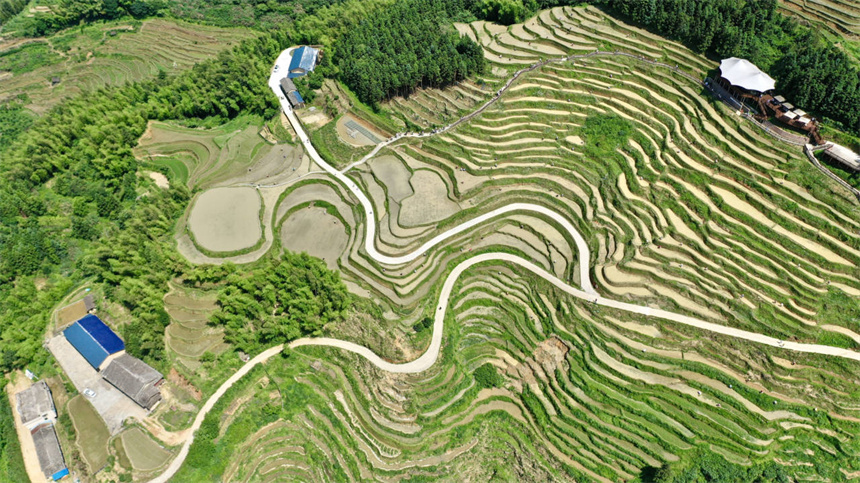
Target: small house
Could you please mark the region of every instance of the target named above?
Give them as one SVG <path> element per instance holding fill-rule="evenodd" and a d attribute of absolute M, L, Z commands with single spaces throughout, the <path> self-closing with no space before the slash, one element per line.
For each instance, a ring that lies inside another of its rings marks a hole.
<path fill-rule="evenodd" d="M 69 475 L 69 471 L 65 464 L 63 454 L 53 424 L 42 424 L 31 431 L 39 463 L 45 477 L 53 481 L 59 480 Z"/>
<path fill-rule="evenodd" d="M 291 106 L 295 109 L 305 108 L 305 104 L 303 99 L 297 90 L 292 92 L 288 93 L 287 98 Z"/>
<path fill-rule="evenodd" d="M 23 391 L 19 392 L 16 396 L 17 408 L 22 424 L 31 430 L 42 424 L 49 423 L 53 423 L 57 418 L 57 414 L 49 387 L 45 381 L 39 381 Z"/>
<path fill-rule="evenodd" d="M 305 104 L 294 83 L 290 78 L 284 78 L 280 80 L 280 85 L 283 92 L 293 109 L 297 109 L 305 107 Z"/>

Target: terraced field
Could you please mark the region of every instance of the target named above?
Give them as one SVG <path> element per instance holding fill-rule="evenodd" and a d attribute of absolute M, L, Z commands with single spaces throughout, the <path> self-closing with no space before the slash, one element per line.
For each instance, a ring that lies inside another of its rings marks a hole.
<path fill-rule="evenodd" d="M 263 120 L 253 117 L 241 117 L 216 128 L 203 130 L 152 121 L 135 149 L 135 155 L 140 159 L 154 166 L 167 168 L 176 182 L 186 184 L 190 189 L 216 186 L 225 182 L 237 183 L 251 179 L 266 178 L 279 172 L 281 165 L 292 150 L 289 145 L 272 146 L 259 135 Z"/>
<path fill-rule="evenodd" d="M 166 330 L 165 341 L 173 360 L 179 363 L 182 371 L 201 377 L 199 373 L 195 374 L 201 363 L 200 358 L 207 352 L 218 355 L 228 347 L 224 341 L 222 329 L 208 326 L 207 323 L 210 315 L 217 308 L 215 294 L 174 287 L 165 297 L 165 309 L 172 320 Z"/>
<path fill-rule="evenodd" d="M 841 35 L 848 35 L 856 39 L 860 34 L 860 3 L 854 0 L 781 0 L 779 3 L 782 11 L 798 18 L 806 21 L 812 25 L 824 27 L 831 32 Z"/>
<path fill-rule="evenodd" d="M 63 32 L 25 47 L 19 55 L 30 56 L 29 50 L 43 49 L 46 44 L 55 61 L 25 73 L 2 77 L 0 84 L 0 100 L 22 94 L 29 96 L 28 108 L 40 114 L 45 112 L 61 100 L 87 90 L 153 78 L 162 71 L 169 75 L 179 72 L 232 46 L 254 34 L 250 30 L 219 28 L 162 19 L 150 19 L 137 26 L 123 24 L 90 26 Z M 60 83 L 51 86 L 52 77 L 57 77 Z M 0 44 L 0 55 L 4 55 L 3 48 Z"/>
<path fill-rule="evenodd" d="M 378 356 L 371 365 L 367 358 L 333 347 L 292 347 L 286 360 L 275 357 L 246 380 L 247 388 L 275 381 L 278 389 L 221 401 L 215 407 L 232 411 L 218 426 L 237 446 L 223 474 L 230 481 L 358 480 L 363 479 L 486 480 L 625 481 L 705 447 L 741 465 L 774 460 L 799 479 L 838 480 L 858 472 L 857 352 L 860 326 L 860 225 L 856 200 L 813 168 L 796 146 L 781 144 L 710 97 L 698 81 L 714 64 L 682 47 L 615 20 L 592 8 L 555 8 L 509 29 L 481 22 L 457 27 L 483 44 L 490 67 L 483 77 L 443 91 L 425 91 L 386 107 L 428 128 L 441 126 L 478 107 L 505 86 L 513 72 L 547 59 L 601 50 L 602 54 L 547 64 L 521 75 L 497 100 L 468 121 L 434 135 L 401 138 L 350 168 L 348 184 L 315 174 L 285 188 L 271 217 L 274 227 L 308 227 L 301 214 L 325 207 L 326 233 L 343 233 L 326 251 L 356 292 L 378 301 L 383 329 L 334 327 L 326 334 L 366 346 Z M 654 317 L 660 309 L 765 336 L 774 343 L 755 343 Z M 379 369 L 414 360 L 438 342 L 439 358 L 410 375 Z M 283 417 L 260 422 L 259 426 L 232 424 L 266 404 L 280 405 Z M 801 343 L 837 346 L 855 360 L 794 351 Z M 614 308 L 607 298 L 642 306 L 640 313 Z M 286 233 L 280 243 L 287 250 L 308 241 Z M 470 258 L 491 252 L 496 258 L 459 270 Z M 582 291 L 579 297 L 547 280 L 553 276 Z M 468 224 L 491 211 L 512 206 L 512 210 Z M 436 316 L 433 329 L 415 323 Z M 535 267 L 509 262 L 518 256 Z M 436 302 L 451 289 L 444 307 Z"/>

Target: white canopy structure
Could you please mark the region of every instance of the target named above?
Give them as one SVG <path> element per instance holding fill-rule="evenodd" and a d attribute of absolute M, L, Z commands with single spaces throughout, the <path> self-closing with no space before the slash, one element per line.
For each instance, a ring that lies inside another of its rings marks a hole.
<path fill-rule="evenodd" d="M 720 68 L 721 76 L 733 85 L 751 91 L 765 92 L 775 88 L 775 80 L 761 70 L 753 64 L 745 59 L 733 57 L 721 61 Z"/>
<path fill-rule="evenodd" d="M 825 152 L 832 158 L 855 171 L 860 171 L 860 155 L 849 148 L 833 143 L 828 143 L 830 146 L 825 149 Z"/>

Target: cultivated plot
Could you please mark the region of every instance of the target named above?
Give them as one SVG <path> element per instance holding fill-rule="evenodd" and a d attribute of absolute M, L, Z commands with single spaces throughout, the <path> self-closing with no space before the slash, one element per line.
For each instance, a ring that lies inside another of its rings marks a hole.
<path fill-rule="evenodd" d="M 457 27 L 483 44 L 490 67 L 482 78 L 441 91 L 428 90 L 385 106 L 420 125 L 437 126 L 484 101 L 508 81 L 508 74 L 555 54 L 602 54 L 549 64 L 520 77 L 496 102 L 465 123 L 438 135 L 398 141 L 348 173 L 373 206 L 369 217 L 356 208 L 355 194 L 325 176 L 311 177 L 285 191 L 275 217 L 289 227 L 291 218 L 318 200 L 326 202 L 326 218 L 336 213 L 350 237 L 337 265 L 346 278 L 366 289 L 385 310 L 385 330 L 354 330 L 348 339 L 384 356 L 383 364 L 412 361 L 428 346 L 441 283 L 453 268 L 484 251 L 520 257 L 571 285 L 585 287 L 582 270 L 592 278 L 598 294 L 644 307 L 638 315 L 574 297 L 522 266 L 495 259 L 467 268 L 451 286 L 439 359 L 421 374 L 386 374 L 357 355 L 332 347 L 293 348 L 288 364 L 271 361 L 267 370 L 306 401 L 301 410 L 251 431 L 232 424 L 253 407 L 251 399 L 230 401 L 231 417 L 222 421 L 221 431 L 248 431 L 226 470 L 231 479 L 322 480 L 457 476 L 464 479 L 614 481 L 638 478 L 644 469 L 676 461 L 701 445 L 740 465 L 776 459 L 802 477 L 824 464 L 845 475 L 857 470 L 855 453 L 844 445 L 858 433 L 853 362 L 749 342 L 649 316 L 658 308 L 789 342 L 820 343 L 856 351 L 860 260 L 860 227 L 853 200 L 820 176 L 795 147 L 779 144 L 710 99 L 697 81 L 715 64 L 679 46 L 611 18 L 594 8 L 557 8 L 540 12 L 534 21 L 510 28 L 479 22 Z M 387 257 L 407 256 L 444 231 L 515 202 L 545 207 L 575 226 L 590 250 L 581 250 L 556 218 L 535 210 L 511 211 L 444 239 L 406 263 L 386 264 L 367 252 L 367 224 L 375 224 L 374 248 Z M 334 229 L 296 218 L 301 227 Z M 260 372 L 249 384 L 265 389 Z"/>
<path fill-rule="evenodd" d="M 188 227 L 194 237 L 195 242 L 202 248 L 215 252 L 231 252 L 251 247 L 260 240 L 262 233 L 260 216 L 261 198 L 255 189 L 238 187 L 234 188 L 223 187 L 205 191 L 193 202 L 188 219 Z"/>

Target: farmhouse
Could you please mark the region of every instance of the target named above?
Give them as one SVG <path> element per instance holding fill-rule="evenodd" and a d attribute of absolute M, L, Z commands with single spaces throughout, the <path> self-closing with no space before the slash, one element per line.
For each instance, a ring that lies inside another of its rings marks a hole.
<path fill-rule="evenodd" d="M 289 78 L 283 78 L 280 82 L 281 89 L 288 100 L 291 106 L 295 109 L 303 108 L 305 106 L 304 101 L 297 89 L 293 81 Z"/>
<path fill-rule="evenodd" d="M 31 431 L 39 463 L 42 470 L 46 478 L 56 481 L 61 479 L 69 474 L 55 430 L 53 424 L 44 424 L 37 427 Z"/>
<path fill-rule="evenodd" d="M 74 323 L 63 331 L 64 336 L 71 344 L 89 363 L 93 368 L 98 369 L 108 356 L 124 350 L 124 343 L 114 332 L 95 315 L 89 314 Z"/>
<path fill-rule="evenodd" d="M 120 390 L 139 405 L 148 410 L 152 410 L 162 399 L 159 387 L 163 381 L 163 375 L 144 362 L 128 354 L 122 354 L 113 359 L 101 373 L 104 379 Z"/>
<path fill-rule="evenodd" d="M 316 65 L 319 51 L 311 47 L 305 46 L 297 48 L 293 51 L 288 74 L 289 78 L 293 78 L 305 75 L 313 70 Z"/>
<path fill-rule="evenodd" d="M 290 78 L 283 78 L 280 82 L 281 89 L 293 108 L 297 109 L 305 107 L 304 101 L 293 82 Z"/>
<path fill-rule="evenodd" d="M 16 395 L 17 405 L 17 409 L 21 419 L 22 424 L 31 430 L 42 424 L 51 423 L 57 419 L 57 413 L 53 402 L 51 393 L 47 383 L 43 381 L 39 381 L 25 390 L 20 392 Z"/>
<path fill-rule="evenodd" d="M 294 91 L 287 94 L 287 98 L 293 108 L 297 109 L 305 107 L 304 101 L 298 91 Z"/>
<path fill-rule="evenodd" d="M 834 143 L 829 143 L 829 147 L 824 150 L 824 153 L 834 160 L 846 167 L 856 172 L 860 170 L 860 154 L 859 154 L 848 148 Z"/>

